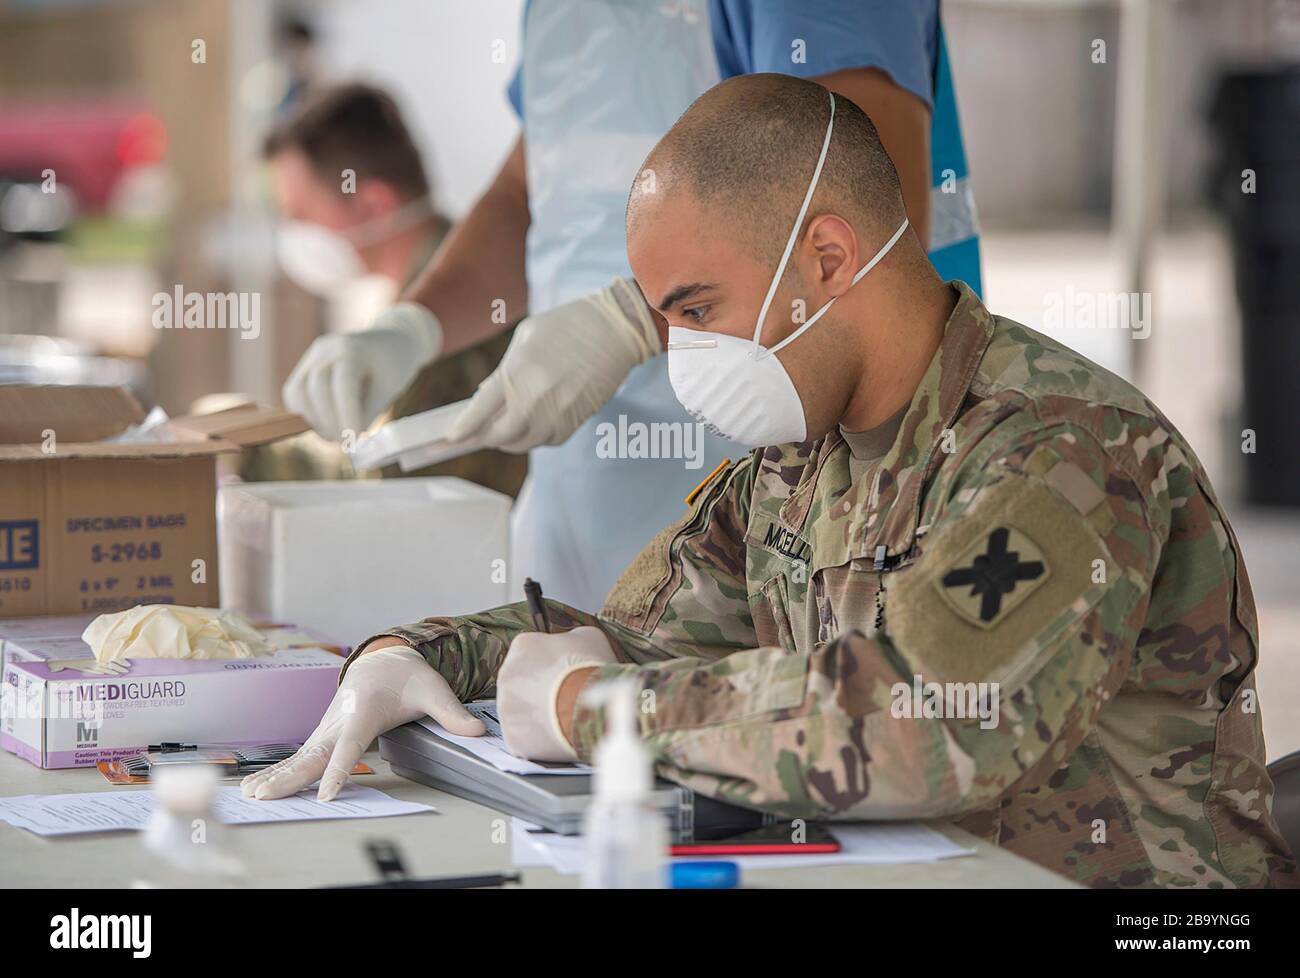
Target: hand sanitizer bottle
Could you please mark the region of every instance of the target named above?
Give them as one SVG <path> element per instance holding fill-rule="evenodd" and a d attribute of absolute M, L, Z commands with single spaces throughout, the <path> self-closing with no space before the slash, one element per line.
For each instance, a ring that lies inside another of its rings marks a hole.
<path fill-rule="evenodd" d="M 667 884 L 668 831 L 666 817 L 652 806 L 650 798 L 654 778 L 650 756 L 641 740 L 635 715 L 636 689 L 629 681 L 609 683 L 607 689 L 591 691 L 607 704 L 607 731 L 595 749 L 595 797 L 584 821 L 585 851 L 582 885 L 587 888 L 613 889 L 664 888 Z"/>
<path fill-rule="evenodd" d="M 226 828 L 216 816 L 213 810 L 217 788 L 217 774 L 211 766 L 198 764 L 161 767 L 153 772 L 153 808 L 141 840 L 148 859 L 148 870 L 134 885 L 138 888 L 228 888 L 247 885 L 246 868 L 229 850 Z"/>

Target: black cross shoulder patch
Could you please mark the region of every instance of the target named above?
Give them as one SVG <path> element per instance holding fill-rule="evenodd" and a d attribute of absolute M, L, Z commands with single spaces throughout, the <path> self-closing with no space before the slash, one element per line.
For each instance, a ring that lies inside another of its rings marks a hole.
<path fill-rule="evenodd" d="M 1049 570 L 1041 549 L 1020 531 L 1008 526 L 997 526 L 964 552 L 938 582 L 940 593 L 962 617 L 983 628 L 993 627 L 1047 579 Z"/>

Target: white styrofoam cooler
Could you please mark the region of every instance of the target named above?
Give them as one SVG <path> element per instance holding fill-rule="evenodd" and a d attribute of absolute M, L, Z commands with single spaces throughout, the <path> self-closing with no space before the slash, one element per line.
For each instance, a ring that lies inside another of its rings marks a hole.
<path fill-rule="evenodd" d="M 434 477 L 384 480 L 249 483 L 221 487 L 218 497 L 219 574 L 222 605 L 258 619 L 309 623 L 319 631 L 352 645 L 387 627 L 413 622 L 429 616 L 475 613 L 507 602 L 507 574 L 510 497 L 458 478 Z"/>

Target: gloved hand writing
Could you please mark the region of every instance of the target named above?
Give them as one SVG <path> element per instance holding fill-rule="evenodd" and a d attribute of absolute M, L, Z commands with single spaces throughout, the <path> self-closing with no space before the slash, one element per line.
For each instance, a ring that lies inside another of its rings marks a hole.
<path fill-rule="evenodd" d="M 436 317 L 422 305 L 404 301 L 380 313 L 368 329 L 359 332 L 329 335 L 316 339 L 299 361 L 282 389 L 282 398 L 287 408 L 302 415 L 322 437 L 338 441 L 347 429 L 359 434 L 411 383 L 421 368 L 437 357 L 442 347 L 442 328 Z"/>
<path fill-rule="evenodd" d="M 594 626 L 582 626 L 563 633 L 524 632 L 515 637 L 499 670 L 496 681 L 497 714 L 507 746 L 516 756 L 545 761 L 574 761 L 579 758 L 561 730 L 556 710 L 556 698 L 565 677 L 576 670 L 615 663 L 617 658 L 603 632 Z"/>
<path fill-rule="evenodd" d="M 414 648 L 395 646 L 364 653 L 353 661 L 318 727 L 295 755 L 242 780 L 243 795 L 260 799 L 281 798 L 296 793 L 319 778 L 318 800 L 331 801 L 338 793 L 364 751 L 379 734 L 427 714 L 452 733 L 467 736 L 482 736 L 485 726 L 462 706 L 447 683 Z"/>
<path fill-rule="evenodd" d="M 521 321 L 500 365 L 482 384 L 456 423 L 445 433 L 449 442 L 472 438 L 489 446 L 513 452 L 563 443 L 614 394 L 632 369 L 661 352 L 662 344 L 648 308 L 637 287 L 626 279 L 616 279 L 609 288 Z"/>

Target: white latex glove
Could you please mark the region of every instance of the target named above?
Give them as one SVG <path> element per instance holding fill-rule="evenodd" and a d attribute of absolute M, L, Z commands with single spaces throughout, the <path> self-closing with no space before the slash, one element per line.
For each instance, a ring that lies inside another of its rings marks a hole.
<path fill-rule="evenodd" d="M 496 681 L 497 714 L 507 747 L 517 756 L 544 761 L 577 761 L 578 756 L 562 732 L 556 710 L 556 698 L 563 680 L 573 671 L 587 667 L 613 664 L 618 661 L 603 632 L 594 626 L 582 626 L 563 633 L 524 632 L 515 637 L 499 670 Z"/>
<path fill-rule="evenodd" d="M 442 347 L 442 328 L 437 318 L 424 306 L 411 302 L 401 302 L 385 310 L 364 331 L 323 336 L 315 340 L 292 371 L 282 390 L 283 401 L 290 410 L 302 415 L 322 437 L 338 441 L 347 430 L 360 434 L 414 380 L 420 369 L 437 357 Z"/>
<path fill-rule="evenodd" d="M 500 365 L 480 386 L 465 410 L 445 434 L 448 441 L 474 440 L 509 452 L 523 452 L 538 446 L 560 444 L 608 401 L 635 367 L 662 352 L 662 345 L 648 307 L 634 282 L 618 278 L 606 289 L 525 319 L 519 325 Z"/>
<path fill-rule="evenodd" d="M 271 800 L 292 795 L 319 779 L 318 800 L 331 801 L 347 781 L 350 772 L 368 746 L 380 733 L 427 715 L 455 734 L 478 737 L 485 733 L 484 725 L 463 707 L 443 677 L 435 671 L 417 651 L 404 645 L 362 654 L 352 663 L 318 727 L 294 756 L 245 778 L 240 785 L 245 796 Z"/>

